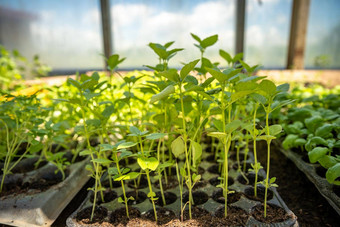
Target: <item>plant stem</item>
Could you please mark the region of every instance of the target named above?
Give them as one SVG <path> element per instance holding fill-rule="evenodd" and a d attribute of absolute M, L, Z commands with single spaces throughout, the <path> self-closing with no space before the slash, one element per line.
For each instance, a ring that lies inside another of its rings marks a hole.
<path fill-rule="evenodd" d="M 124 201 L 126 210 L 126 214 L 128 218 L 130 218 L 129 215 L 128 204 L 128 200 L 126 196 L 125 188 L 123 180 L 121 180 L 121 184 L 123 193 Z M 121 172 L 119 164 L 119 160 L 118 157 L 117 152 L 114 152 L 115 156 L 116 163 L 117 169 L 119 176 L 123 175 L 121 173 Z"/>
<path fill-rule="evenodd" d="M 267 139 L 267 167 L 266 171 L 267 171 L 265 184 L 265 190 L 264 207 L 264 216 L 266 219 L 267 203 L 267 195 L 269 184 L 269 180 L 270 156 L 270 146 L 271 140 Z M 266 111 L 266 133 L 268 137 L 270 135 L 269 130 L 269 121 L 270 105 L 269 105 L 267 110 Z"/>
<path fill-rule="evenodd" d="M 257 157 L 256 142 L 257 134 L 255 133 L 256 131 L 256 115 L 258 107 L 258 103 L 256 103 L 254 108 L 253 125 L 253 144 L 254 162 L 255 174 L 254 191 L 254 196 L 257 197 L 257 190 L 258 172 L 259 171 L 258 168 Z"/>
<path fill-rule="evenodd" d="M 95 169 L 95 182 L 94 199 L 92 209 L 91 216 L 90 220 L 92 221 L 95 208 L 97 196 L 98 187 L 98 178 L 99 164 L 97 164 L 94 162 L 93 161 L 93 165 Z M 85 110 L 84 112 L 83 102 L 81 98 L 81 111 L 84 123 L 84 130 L 87 143 L 88 149 L 90 149 L 91 151 L 90 155 L 92 160 L 94 160 L 94 157 L 92 152 L 92 147 L 90 143 L 89 135 L 86 123 Z M 102 191 L 101 192 L 102 194 Z"/>
<path fill-rule="evenodd" d="M 157 215 L 154 199 L 153 193 L 154 194 L 152 190 L 152 186 L 149 174 L 149 170 L 147 167 L 145 170 L 147 178 L 150 194 L 151 195 L 150 197 L 152 198 L 150 198 L 152 202 L 155 218 L 156 223 L 157 221 Z M 143 149 L 143 144 L 141 136 L 138 137 L 139 141 L 142 155 L 144 158 L 145 156 Z"/>
<path fill-rule="evenodd" d="M 149 169 L 146 169 L 146 173 L 149 187 L 149 190 L 151 195 L 151 199 L 153 207 L 155 219 L 156 223 L 157 221 L 157 215 L 154 199 L 153 194 L 152 187 L 149 174 Z"/>
<path fill-rule="evenodd" d="M 180 84 L 180 93 L 181 107 L 182 113 L 183 131 L 184 148 L 186 157 L 186 164 L 188 176 L 188 181 L 189 199 L 189 218 L 192 219 L 192 215 L 191 211 L 192 201 L 193 200 L 192 195 L 192 183 L 191 179 L 190 166 L 188 154 L 187 143 L 187 135 L 185 118 L 184 105 L 183 101 L 182 84 Z"/>
<path fill-rule="evenodd" d="M 161 171 L 162 170 L 158 169 L 159 180 L 159 184 L 161 192 L 161 193 L 163 204 L 164 207 L 166 204 L 166 202 L 163 189 L 162 182 L 162 176 Z M 160 149 L 161 141 L 158 142 L 157 151 L 157 158 L 160 163 Z M 165 170 L 164 172 L 166 172 Z"/>

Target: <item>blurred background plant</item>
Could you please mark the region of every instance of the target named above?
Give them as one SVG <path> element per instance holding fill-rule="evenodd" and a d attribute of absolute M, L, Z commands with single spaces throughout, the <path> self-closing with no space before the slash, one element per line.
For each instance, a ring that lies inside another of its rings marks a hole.
<path fill-rule="evenodd" d="M 23 79 L 31 79 L 33 78 L 47 76 L 52 69 L 48 66 L 41 62 L 39 56 L 37 55 L 34 56 L 32 62 L 28 61 L 24 56 L 22 56 L 18 50 L 8 51 L 4 46 L 0 45 L 0 89 L 4 91 L 12 91 L 20 87 L 22 88 L 24 86 L 22 82 Z"/>

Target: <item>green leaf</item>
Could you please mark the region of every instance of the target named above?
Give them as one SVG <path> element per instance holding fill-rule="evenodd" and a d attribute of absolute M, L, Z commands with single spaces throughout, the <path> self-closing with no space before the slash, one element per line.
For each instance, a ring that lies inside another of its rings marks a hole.
<path fill-rule="evenodd" d="M 309 118 L 305 119 L 305 121 L 304 121 L 307 128 L 310 132 L 315 132 L 316 129 L 322 125 L 323 125 L 324 120 L 321 116 L 315 115 L 317 116 L 313 116 Z"/>
<path fill-rule="evenodd" d="M 190 33 L 193 38 L 200 43 L 201 43 L 201 39 L 196 35 L 192 33 Z"/>
<path fill-rule="evenodd" d="M 126 157 L 128 157 L 132 155 L 133 153 L 130 151 L 122 150 L 122 152 L 121 152 L 119 157 L 122 159 Z"/>
<path fill-rule="evenodd" d="M 209 133 L 206 135 L 217 138 L 224 144 L 226 140 L 226 134 L 222 132 L 211 132 L 213 133 Z"/>
<path fill-rule="evenodd" d="M 269 96 L 272 96 L 276 94 L 276 86 L 272 81 L 268 80 L 264 80 L 259 84 L 259 88 L 263 91 Z"/>
<path fill-rule="evenodd" d="M 201 178 L 201 175 L 196 175 L 195 172 L 192 176 L 192 181 L 195 183 L 199 182 Z"/>
<path fill-rule="evenodd" d="M 175 89 L 173 85 L 170 85 L 168 86 L 159 93 L 152 96 L 150 100 L 150 103 L 153 103 L 163 99 L 167 98 L 170 94 L 175 93 Z"/>
<path fill-rule="evenodd" d="M 168 162 L 165 162 L 161 164 L 160 164 L 158 168 L 161 169 L 163 169 L 174 165 L 174 163 L 172 162 L 166 161 Z"/>
<path fill-rule="evenodd" d="M 118 174 L 118 169 L 115 167 L 111 167 L 109 168 L 108 169 L 108 173 L 113 176 Z"/>
<path fill-rule="evenodd" d="M 265 104 L 267 101 L 267 99 L 263 96 L 259 94 L 255 93 L 253 93 L 248 96 L 252 97 L 257 103 Z"/>
<path fill-rule="evenodd" d="M 285 84 L 282 84 L 278 86 L 276 87 L 278 88 L 276 88 L 278 92 L 288 92 L 290 87 L 291 86 L 287 83 L 283 83 Z"/>
<path fill-rule="evenodd" d="M 208 37 L 201 41 L 200 44 L 204 49 L 215 44 L 216 43 L 218 39 L 218 35 L 214 35 L 209 37 Z"/>
<path fill-rule="evenodd" d="M 261 135 L 263 136 L 259 136 L 256 138 L 260 140 L 264 140 L 268 142 L 269 142 L 274 139 L 275 139 L 277 138 L 271 135 Z"/>
<path fill-rule="evenodd" d="M 180 174 L 182 177 L 186 177 L 186 172 L 185 167 L 181 167 L 180 170 Z"/>
<path fill-rule="evenodd" d="M 330 124 L 326 124 L 322 125 L 323 126 L 317 128 L 315 132 L 315 135 L 324 138 L 331 133 L 334 127 L 334 125 Z"/>
<path fill-rule="evenodd" d="M 195 60 L 183 66 L 183 67 L 180 72 L 180 76 L 182 80 L 183 81 L 187 75 L 191 72 L 200 60 L 201 59 L 196 59 L 198 60 Z"/>
<path fill-rule="evenodd" d="M 117 54 L 113 54 L 115 55 L 110 56 L 108 60 L 107 61 L 108 68 L 112 71 L 113 70 L 122 62 L 126 59 L 125 58 L 119 59 L 119 55 Z"/>
<path fill-rule="evenodd" d="M 282 126 L 277 124 L 275 125 L 273 125 L 269 126 L 269 134 L 273 136 L 275 136 L 280 133 L 281 133 L 282 129 Z"/>
<path fill-rule="evenodd" d="M 335 157 L 328 155 L 326 155 L 322 157 L 317 161 L 325 168 L 328 169 L 333 166 L 339 162 Z"/>
<path fill-rule="evenodd" d="M 155 140 L 160 139 L 166 136 L 168 134 L 166 133 L 153 133 L 148 135 L 147 134 L 146 139 L 151 140 Z"/>
<path fill-rule="evenodd" d="M 196 163 L 200 160 L 202 153 L 202 148 L 200 144 L 194 141 L 191 141 L 192 145 L 192 152 L 193 164 L 194 162 L 193 167 L 196 167 Z"/>
<path fill-rule="evenodd" d="M 115 110 L 113 105 L 108 105 L 108 107 L 107 105 L 102 113 L 102 116 L 106 118 L 108 118 L 113 114 Z"/>
<path fill-rule="evenodd" d="M 337 180 L 340 176 L 340 163 L 337 163 L 337 164 L 327 170 L 326 174 L 326 178 L 329 183 L 337 185 L 340 185 L 340 181 L 338 180 Z"/>
<path fill-rule="evenodd" d="M 276 179 L 276 177 L 272 177 L 269 182 L 270 184 L 275 183 Z"/>
<path fill-rule="evenodd" d="M 97 158 L 97 159 L 90 160 L 93 162 L 98 163 L 102 165 L 106 165 L 111 163 L 112 161 L 108 159 L 101 158 Z"/>
<path fill-rule="evenodd" d="M 226 133 L 231 133 L 238 129 L 242 124 L 243 123 L 239 120 L 235 120 L 227 124 L 226 125 L 225 129 Z"/>
<path fill-rule="evenodd" d="M 79 89 L 81 88 L 81 84 L 77 81 L 71 78 L 68 78 L 67 81 L 68 83 Z"/>
<path fill-rule="evenodd" d="M 223 122 L 221 120 L 213 119 L 213 122 L 212 120 L 214 127 L 215 125 L 215 127 L 219 132 L 223 132 Z"/>
<path fill-rule="evenodd" d="M 119 144 L 117 148 L 118 150 L 123 149 L 129 148 L 134 146 L 138 144 L 135 142 L 125 142 L 120 144 Z"/>
<path fill-rule="evenodd" d="M 98 119 L 90 119 L 86 120 L 86 125 L 95 127 L 99 127 L 101 125 L 101 121 Z"/>
<path fill-rule="evenodd" d="M 169 70 L 162 72 L 159 73 L 159 75 L 164 77 L 176 83 L 178 83 L 180 80 L 180 78 L 178 74 L 176 69 L 169 69 Z"/>
<path fill-rule="evenodd" d="M 305 147 L 308 152 L 312 150 L 312 149 L 318 145 L 328 146 L 328 144 L 326 140 L 320 137 L 313 137 L 309 139 L 306 144 Z"/>
<path fill-rule="evenodd" d="M 159 44 L 155 43 L 149 43 L 149 46 L 161 59 L 166 60 L 168 56 L 167 51 L 166 53 L 166 48 Z"/>
<path fill-rule="evenodd" d="M 242 98 L 246 97 L 248 95 L 253 93 L 255 91 L 251 90 L 243 90 L 245 91 L 240 91 L 236 92 L 231 95 L 231 102 L 233 103 Z"/>
<path fill-rule="evenodd" d="M 206 69 L 212 76 L 213 77 L 220 83 L 224 83 L 228 78 L 228 76 L 217 69 L 217 70 L 210 68 L 206 68 Z"/>
<path fill-rule="evenodd" d="M 235 55 L 233 59 L 234 64 L 235 63 L 243 58 L 243 53 L 239 53 Z"/>
<path fill-rule="evenodd" d="M 312 151 L 308 152 L 308 156 L 311 163 L 315 163 L 316 162 L 321 158 L 328 153 L 329 149 L 324 147 L 315 147 Z"/>
<path fill-rule="evenodd" d="M 85 90 L 86 89 L 90 89 L 94 87 L 94 86 L 98 84 L 98 81 L 96 80 L 91 79 L 84 81 L 81 85 L 81 89 Z"/>
<path fill-rule="evenodd" d="M 165 44 L 164 45 L 165 48 L 169 48 L 175 41 L 171 41 L 169 42 L 168 42 Z"/>
<path fill-rule="evenodd" d="M 84 92 L 84 95 L 87 100 L 89 100 L 95 97 L 100 96 L 100 93 L 86 92 Z"/>
<path fill-rule="evenodd" d="M 123 197 L 118 197 L 118 202 L 121 203 L 125 203 L 123 199 L 121 198 Z"/>
<path fill-rule="evenodd" d="M 251 72 L 251 67 L 243 61 L 241 60 L 239 60 L 239 61 L 244 68 L 245 68 L 247 72 Z"/>
<path fill-rule="evenodd" d="M 147 195 L 147 197 L 152 198 L 156 196 L 155 192 L 149 192 Z"/>
<path fill-rule="evenodd" d="M 84 150 L 79 153 L 80 156 L 84 156 L 89 155 L 93 153 L 91 150 Z"/>
<path fill-rule="evenodd" d="M 94 172 L 93 167 L 93 166 L 89 164 L 88 163 L 85 167 L 86 170 L 90 172 Z"/>
<path fill-rule="evenodd" d="M 127 180 L 131 180 L 136 178 L 141 174 L 138 172 L 130 172 L 125 175 L 115 178 L 115 181 Z"/>
<path fill-rule="evenodd" d="M 233 60 L 230 54 L 225 51 L 221 49 L 219 51 L 219 55 L 223 58 L 228 62 L 228 64 L 232 63 Z"/>
<path fill-rule="evenodd" d="M 130 126 L 129 129 L 132 134 L 140 135 L 141 133 L 141 132 L 138 128 L 134 126 Z"/>
<path fill-rule="evenodd" d="M 137 161 L 140 167 L 144 170 L 148 169 L 154 171 L 156 170 L 159 164 L 159 161 L 154 157 L 147 158 L 145 157 L 141 157 L 137 159 Z"/>
<path fill-rule="evenodd" d="M 182 137 L 177 137 L 171 144 L 171 148 L 173 155 L 177 158 L 182 154 L 185 152 L 185 146 L 184 141 Z"/>
<path fill-rule="evenodd" d="M 101 151 L 110 151 L 114 149 L 114 146 L 110 144 L 100 144 L 99 146 Z"/>

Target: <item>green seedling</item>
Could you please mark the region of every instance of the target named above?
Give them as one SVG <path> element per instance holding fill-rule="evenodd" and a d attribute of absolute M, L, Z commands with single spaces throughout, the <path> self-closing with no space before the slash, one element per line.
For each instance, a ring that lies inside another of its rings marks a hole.
<path fill-rule="evenodd" d="M 186 119 L 186 114 L 185 107 L 191 107 L 191 103 L 185 106 L 184 103 L 184 96 L 183 85 L 187 76 L 194 68 L 199 61 L 200 60 L 195 60 L 183 66 L 184 67 L 180 70 L 180 74 L 178 74 L 176 69 L 170 69 L 166 71 L 158 73 L 159 75 L 166 78 L 174 84 L 174 85 L 170 85 L 164 89 L 171 90 L 165 94 L 167 96 L 175 92 L 175 86 L 179 87 L 180 104 L 180 108 L 182 115 L 182 120 L 181 124 L 182 128 L 181 132 L 184 145 L 184 150 L 186 161 L 185 159 L 187 171 L 187 181 L 189 192 L 189 212 L 190 220 L 192 216 L 191 213 L 191 207 L 193 202 L 192 195 L 192 186 L 191 169 L 191 165 L 190 160 L 189 151 L 187 147 L 188 135 Z M 153 103 L 160 100 L 164 97 L 154 96 Z M 174 143 L 175 141 L 171 142 Z M 170 146 L 173 147 L 173 145 Z"/>
<path fill-rule="evenodd" d="M 260 96 L 256 96 L 259 102 L 262 106 L 264 110 L 266 115 L 265 120 L 266 124 L 264 129 L 259 133 L 260 137 L 259 135 L 256 139 L 265 140 L 267 144 L 267 158 L 266 179 L 262 182 L 265 187 L 264 210 L 264 218 L 267 214 L 267 196 L 269 186 L 274 186 L 275 178 L 269 179 L 270 167 L 270 147 L 272 140 L 276 138 L 275 136 L 282 132 L 282 125 L 269 125 L 269 114 L 276 109 L 277 109 L 292 102 L 291 100 L 287 100 L 276 105 L 273 105 L 275 96 L 281 93 L 289 91 L 289 84 L 284 84 L 277 87 L 272 81 L 268 80 L 263 80 L 259 85 L 259 89 L 257 92 L 261 94 Z M 266 135 L 261 135 L 263 133 Z"/>
<path fill-rule="evenodd" d="M 136 179 L 139 175 L 139 173 L 135 172 L 130 172 L 130 168 L 121 168 L 119 162 L 121 160 L 134 156 L 132 152 L 125 149 L 138 145 L 136 144 L 138 143 L 121 141 L 114 145 L 106 144 L 101 144 L 101 145 L 105 150 L 112 151 L 112 159 L 114 160 L 116 167 L 109 167 L 108 171 L 112 177 L 113 176 L 114 181 L 120 181 L 123 192 L 123 200 L 120 196 L 118 199 L 118 202 L 125 204 L 126 212 L 127 217 L 129 218 L 129 214 L 128 203 L 129 200 L 134 200 L 134 198 L 132 197 L 127 198 L 124 183 L 125 180 L 131 180 Z"/>
<path fill-rule="evenodd" d="M 137 127 L 133 126 L 130 126 L 130 134 L 128 134 L 128 136 L 137 138 L 138 143 L 139 145 L 140 153 L 137 154 L 137 162 L 138 164 L 145 173 L 146 174 L 149 188 L 149 192 L 147 195 L 150 199 L 153 205 L 153 207 L 156 223 L 157 221 L 157 214 L 155 204 L 155 200 L 157 200 L 155 192 L 153 192 L 150 177 L 150 171 L 154 171 L 158 168 L 159 164 L 159 162 L 156 157 L 152 157 L 150 151 L 144 151 L 144 147 L 143 142 L 146 140 L 154 140 L 163 138 L 166 134 L 162 133 L 160 133 L 148 134 L 148 131 L 140 131 Z"/>
<path fill-rule="evenodd" d="M 0 105 L 0 123 L 4 128 L 3 140 L 4 142 L 3 150 L 1 149 L 2 156 L 5 157 L 3 171 L 0 188 L 0 192 L 2 191 L 6 175 L 10 174 L 12 169 L 25 157 L 29 154 L 34 154 L 41 150 L 44 145 L 35 139 L 37 137 L 36 130 L 43 121 L 42 117 L 46 116 L 48 111 L 41 107 L 39 101 L 35 95 L 30 96 L 20 96 L 16 97 L 6 94 L 5 96 L 7 100 Z M 17 156 L 18 149 L 23 145 L 24 152 L 18 156 L 18 158 L 13 164 L 12 160 Z"/>

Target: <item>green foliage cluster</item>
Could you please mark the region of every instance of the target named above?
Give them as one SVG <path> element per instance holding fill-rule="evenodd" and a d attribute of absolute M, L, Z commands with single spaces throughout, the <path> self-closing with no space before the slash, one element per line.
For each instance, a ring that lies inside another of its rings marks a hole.
<path fill-rule="evenodd" d="M 291 149 L 301 153 L 306 153 L 308 155 L 310 163 L 318 163 L 327 170 L 325 176 L 328 182 L 336 185 L 340 185 L 339 176 L 340 178 L 340 124 L 340 92 L 338 88 L 335 88 L 331 90 L 323 88 L 319 86 L 313 86 L 315 87 L 299 88 L 293 89 L 291 94 L 288 95 L 298 100 L 299 105 L 291 108 L 287 111 L 282 113 L 278 117 L 281 122 L 285 132 L 282 144 L 285 149 Z"/>
<path fill-rule="evenodd" d="M 63 172 L 69 163 L 59 152 L 54 153 L 51 148 L 54 143 L 72 151 L 73 155 L 72 163 L 79 156 L 86 156 L 90 161 L 86 168 L 95 180 L 94 186 L 88 189 L 94 192 L 94 199 L 91 220 L 98 198 L 104 201 L 102 179 L 108 179 L 112 188 L 113 182 L 120 182 L 124 195 L 117 200 L 125 206 L 129 218 L 128 201 L 136 198 L 126 196 L 125 181 L 133 181 L 137 190 L 141 178 L 145 175 L 149 188 L 148 197 L 152 203 L 156 221 L 157 217 L 155 202 L 159 198 L 166 204 L 162 185 L 168 183 L 168 177 L 171 167 L 175 167 L 180 192 L 182 217 L 184 209 L 188 206 L 190 218 L 192 217 L 191 209 L 194 204 L 192 193 L 193 187 L 202 180 L 198 172 L 205 146 L 210 146 L 220 167 L 220 183 L 218 187 L 222 188 L 225 199 L 225 215 L 227 216 L 228 194 L 232 193 L 228 186 L 228 159 L 231 152 L 236 152 L 238 160 L 238 171 L 245 176 L 246 166 L 240 166 L 239 157 L 242 150 L 246 158 L 250 149 L 249 144 L 253 141 L 254 162 L 251 169 L 256 175 L 254 195 L 257 196 L 257 184 L 263 184 L 267 191 L 269 187 L 275 187 L 275 177 L 269 179 L 270 165 L 270 144 L 282 131 L 281 124 L 272 124 L 271 117 L 291 101 L 282 98 L 289 88 L 288 84 L 277 86 L 270 80 L 254 75 L 259 66 L 250 66 L 242 60 L 242 54 L 232 56 L 224 50 L 218 50 L 223 63 L 212 62 L 204 56 L 207 48 L 211 48 L 218 40 L 218 36 L 214 35 L 203 39 L 191 33 L 200 54 L 199 58 L 183 65 L 180 69 L 171 68 L 170 60 L 185 49 L 181 48 L 172 48 L 174 41 L 164 44 L 152 43 L 148 44 L 160 61 L 156 66 L 149 66 L 152 72 L 130 72 L 122 75 L 117 69 L 125 59 L 116 54 L 106 59 L 108 67 L 106 75 L 95 72 L 90 75 L 83 74 L 70 77 L 63 86 L 48 88 L 53 99 L 47 106 L 42 106 L 36 95 L 28 97 L 22 96 L 12 97 L 8 94 L 4 94 L 4 99 L 1 103 L 0 115 L 1 123 L 1 138 L 10 138 L 0 140 L 0 155 L 10 167 L 3 169 L 4 175 L 9 174 L 18 146 L 27 141 L 27 153 L 40 157 L 38 161 L 47 160 L 56 165 L 59 171 Z M 256 141 L 264 140 L 267 144 L 267 175 L 264 181 L 258 183 L 257 176 L 262 166 L 257 160 Z M 152 178 L 160 183 L 161 198 L 156 197 L 152 187 Z M 137 172 L 129 169 L 129 161 L 136 159 L 141 170 Z M 188 189 L 189 201 L 183 205 L 183 191 Z M 17 137 L 21 132 L 27 137 Z M 209 138 L 214 142 L 208 143 Z M 26 153 L 20 157 L 27 157 Z M 19 100 L 28 100 L 23 103 Z M 18 111 L 13 107 L 17 105 Z"/>
<path fill-rule="evenodd" d="M 15 50 L 11 52 L 4 47 L 5 46 L 0 45 L 0 89 L 8 92 L 14 89 L 23 88 L 22 84 L 18 83 L 24 76 L 26 74 L 30 74 L 35 77 L 40 77 L 47 76 L 51 69 L 50 67 L 46 65 L 41 62 L 38 55 L 35 55 L 30 63 L 25 57 L 21 55 L 19 51 Z"/>

